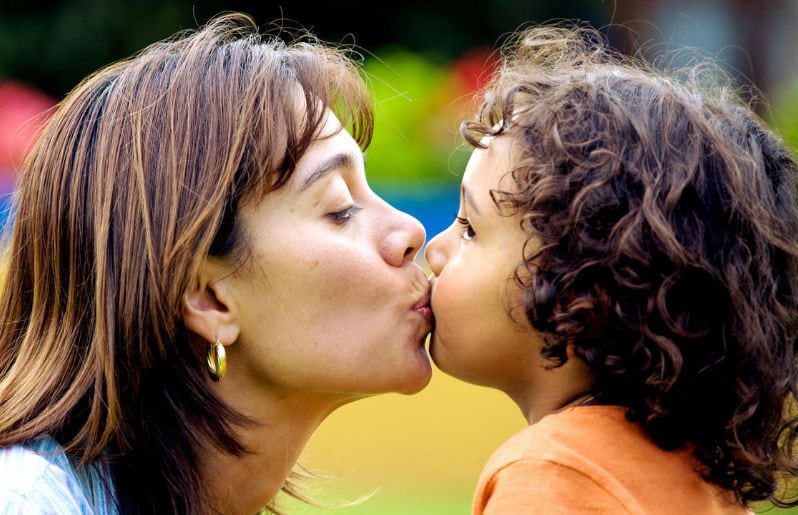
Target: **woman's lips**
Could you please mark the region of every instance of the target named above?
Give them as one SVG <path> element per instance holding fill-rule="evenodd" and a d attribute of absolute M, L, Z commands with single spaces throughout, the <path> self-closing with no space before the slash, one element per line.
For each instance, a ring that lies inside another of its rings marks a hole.
<path fill-rule="evenodd" d="M 430 305 L 430 296 L 428 291 L 413 307 L 412 310 L 419 314 L 423 319 L 432 324 L 433 314 Z"/>
<path fill-rule="evenodd" d="M 423 318 L 427 321 L 431 323 L 432 323 L 432 320 L 433 316 L 431 308 L 428 306 L 422 306 L 424 307 L 415 308 L 415 311 Z"/>

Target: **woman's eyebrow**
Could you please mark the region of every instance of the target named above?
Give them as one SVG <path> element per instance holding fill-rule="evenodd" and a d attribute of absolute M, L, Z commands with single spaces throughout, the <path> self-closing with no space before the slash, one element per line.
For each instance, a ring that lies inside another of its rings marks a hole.
<path fill-rule="evenodd" d="M 307 189 L 310 185 L 332 171 L 341 168 L 355 168 L 355 158 L 349 153 L 337 153 L 320 163 L 312 173 L 306 178 L 301 187 L 300 191 Z"/>

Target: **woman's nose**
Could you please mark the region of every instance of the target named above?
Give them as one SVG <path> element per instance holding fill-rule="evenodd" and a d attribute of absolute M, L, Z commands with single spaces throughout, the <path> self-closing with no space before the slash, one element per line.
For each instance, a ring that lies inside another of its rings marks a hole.
<path fill-rule="evenodd" d="M 438 276 L 442 270 L 445 263 L 445 255 L 443 251 L 442 238 L 444 233 L 442 232 L 431 239 L 427 244 L 424 255 L 426 260 L 429 265 L 431 270 L 435 276 Z"/>
<path fill-rule="evenodd" d="M 395 219 L 393 227 L 384 242 L 383 254 L 386 261 L 393 266 L 402 267 L 407 261 L 413 261 L 416 255 L 423 245 L 426 237 L 425 229 L 421 223 L 415 218 L 407 213 L 403 212 L 391 207 L 392 215 Z"/>

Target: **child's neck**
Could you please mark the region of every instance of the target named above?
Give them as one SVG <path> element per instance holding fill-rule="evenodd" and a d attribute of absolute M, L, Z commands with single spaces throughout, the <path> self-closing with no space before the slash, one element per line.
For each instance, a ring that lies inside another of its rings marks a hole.
<path fill-rule="evenodd" d="M 518 392 L 506 392 L 518 405 L 529 424 L 533 424 L 547 415 L 561 411 L 570 407 L 587 404 L 593 399 L 592 390 L 594 380 L 590 369 L 584 362 L 576 358 L 572 358 L 562 366 L 550 369 L 540 368 Z"/>

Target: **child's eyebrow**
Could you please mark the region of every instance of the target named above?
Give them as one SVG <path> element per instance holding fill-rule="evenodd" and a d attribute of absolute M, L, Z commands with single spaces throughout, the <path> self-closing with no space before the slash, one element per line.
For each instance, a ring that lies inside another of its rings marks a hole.
<path fill-rule="evenodd" d="M 481 216 L 479 211 L 476 206 L 470 193 L 463 184 L 461 187 L 461 194 L 465 203 L 469 206 L 469 211 Z"/>

